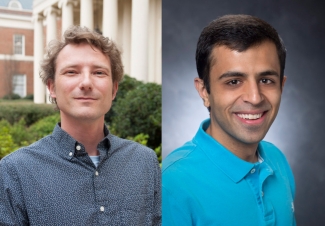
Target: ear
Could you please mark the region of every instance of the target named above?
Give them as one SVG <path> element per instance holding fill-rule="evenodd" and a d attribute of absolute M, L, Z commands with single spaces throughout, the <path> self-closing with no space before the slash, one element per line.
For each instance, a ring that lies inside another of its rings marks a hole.
<path fill-rule="evenodd" d="M 283 88 L 287 79 L 287 76 L 283 76 L 283 80 L 281 86 L 283 90 Z"/>
<path fill-rule="evenodd" d="M 49 79 L 47 83 L 47 87 L 49 91 L 51 98 L 56 98 L 55 88 L 54 81 L 51 79 Z"/>
<path fill-rule="evenodd" d="M 203 100 L 204 106 L 208 108 L 209 107 L 210 107 L 209 95 L 204 84 L 203 80 L 197 77 L 197 78 L 194 79 L 194 82 L 196 89 L 198 92 L 200 96 Z"/>
<path fill-rule="evenodd" d="M 281 86 L 281 93 L 283 90 L 284 86 L 287 79 L 287 76 L 283 76 L 283 78 Z"/>
<path fill-rule="evenodd" d="M 112 93 L 112 100 L 114 100 L 116 96 L 118 89 L 118 82 L 113 82 Z"/>

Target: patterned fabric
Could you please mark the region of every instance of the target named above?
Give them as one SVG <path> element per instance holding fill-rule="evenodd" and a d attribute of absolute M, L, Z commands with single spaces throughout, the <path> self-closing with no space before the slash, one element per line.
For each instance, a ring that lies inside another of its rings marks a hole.
<path fill-rule="evenodd" d="M 98 145 L 100 156 L 100 161 L 97 169 L 86 152 L 84 146 L 56 125 L 52 134 L 27 147 L 22 148 L 0 160 L 0 226 L 13 225 L 79 225 L 124 225 L 128 226 L 135 225 L 161 225 L 161 172 L 155 153 L 150 149 L 132 141 L 122 139 L 110 134 L 104 125 L 104 131 L 106 136 Z"/>

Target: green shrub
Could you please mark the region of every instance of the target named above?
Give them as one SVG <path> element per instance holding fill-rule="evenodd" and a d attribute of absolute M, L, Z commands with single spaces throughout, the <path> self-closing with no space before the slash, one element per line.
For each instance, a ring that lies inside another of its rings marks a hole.
<path fill-rule="evenodd" d="M 0 159 L 9 154 L 13 151 L 17 149 L 18 147 L 14 142 L 11 135 L 9 133 L 9 127 L 5 126 L 6 123 L 2 121 L 0 121 L 1 125 L 0 126 Z M 7 125 L 10 126 L 9 122 Z"/>
<path fill-rule="evenodd" d="M 27 143 L 27 145 L 33 142 L 32 136 L 31 135 L 28 130 L 26 126 L 26 121 L 25 123 L 24 117 L 17 122 L 10 126 L 9 131 L 10 135 L 11 135 L 14 142 L 16 144 L 19 146 L 25 146 Z"/>
<path fill-rule="evenodd" d="M 106 113 L 105 117 L 105 121 L 107 122 L 111 122 L 113 117 L 116 115 L 115 108 L 116 103 L 118 99 L 122 99 L 126 96 L 127 92 L 128 92 L 134 89 L 140 85 L 143 84 L 142 82 L 135 79 L 127 75 L 124 75 L 122 82 L 120 82 L 117 94 L 114 100 L 113 101 L 112 106 L 109 112 Z"/>
<path fill-rule="evenodd" d="M 55 114 L 55 115 L 48 116 L 38 121 L 32 125 L 30 126 L 28 130 L 31 135 L 33 140 L 36 141 L 52 133 L 53 130 L 55 126 L 60 120 L 60 116 L 59 114 Z"/>
<path fill-rule="evenodd" d="M 20 95 L 13 93 L 9 94 L 8 94 L 3 97 L 3 99 L 8 100 L 14 100 L 22 98 L 20 96 Z"/>
<path fill-rule="evenodd" d="M 146 146 L 148 141 L 149 135 L 141 133 L 139 134 L 134 137 L 132 137 L 128 136 L 127 139 L 130 140 L 134 141 L 143 145 Z"/>
<path fill-rule="evenodd" d="M 26 95 L 23 99 L 29 100 L 33 100 L 34 99 L 34 95 L 32 94 L 28 94 L 30 95 Z"/>
<path fill-rule="evenodd" d="M 26 122 L 26 126 L 29 126 L 37 121 L 42 118 L 46 117 L 46 116 L 55 114 L 56 112 L 53 105 L 45 104 L 35 104 L 32 102 L 28 101 L 24 101 L 14 102 L 15 101 L 7 102 L 4 101 L 0 103 L 0 120 L 3 119 L 7 120 L 11 124 L 13 124 L 23 118 L 24 118 L 25 122 Z"/>
<path fill-rule="evenodd" d="M 127 93 L 124 98 L 118 99 L 114 107 L 115 116 L 112 119 L 112 129 L 119 137 L 125 138 L 129 136 L 133 137 L 141 133 L 149 135 L 148 143 L 147 144 L 150 148 L 154 148 L 158 147 L 161 143 L 161 86 L 157 84 L 153 83 L 147 83 L 141 85 Z"/>
<path fill-rule="evenodd" d="M 162 153 L 161 148 L 162 150 L 161 145 L 157 147 L 154 149 L 154 150 L 157 156 L 159 163 L 163 162 L 162 161 Z"/>

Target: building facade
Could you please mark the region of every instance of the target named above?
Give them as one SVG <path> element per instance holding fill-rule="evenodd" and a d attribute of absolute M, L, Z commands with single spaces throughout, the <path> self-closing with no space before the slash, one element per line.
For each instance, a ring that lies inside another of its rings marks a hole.
<path fill-rule="evenodd" d="M 0 6 L 0 98 L 14 93 L 19 95 L 20 97 L 24 97 L 29 94 L 33 94 L 33 76 L 34 72 L 33 67 L 33 47 L 32 43 L 34 42 L 34 25 L 32 22 L 32 11 L 30 10 L 23 9 L 19 1 L 11 0 L 7 6 Z"/>
<path fill-rule="evenodd" d="M 33 0 L 34 47 L 34 103 L 43 103 L 48 100 L 45 87 L 39 77 L 39 72 L 40 62 L 43 57 L 45 44 L 56 38 L 60 38 L 63 32 L 71 25 L 79 25 L 94 29 L 115 41 L 122 51 L 122 57 L 125 73 L 139 80 L 146 82 L 153 82 L 161 84 L 161 0 Z"/>

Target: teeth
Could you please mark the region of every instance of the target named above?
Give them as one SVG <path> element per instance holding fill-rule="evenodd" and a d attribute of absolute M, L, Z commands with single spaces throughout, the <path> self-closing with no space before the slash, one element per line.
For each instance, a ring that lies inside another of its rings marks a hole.
<path fill-rule="evenodd" d="M 258 119 L 261 118 L 262 114 L 262 113 L 258 114 L 236 114 L 241 118 L 246 119 L 250 119 L 250 120 L 254 119 Z"/>

